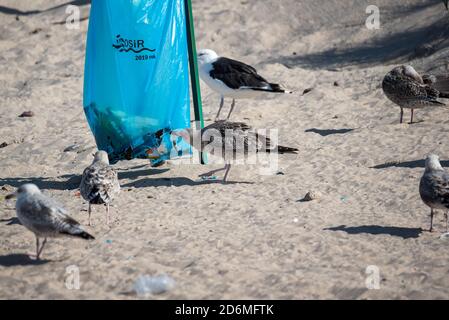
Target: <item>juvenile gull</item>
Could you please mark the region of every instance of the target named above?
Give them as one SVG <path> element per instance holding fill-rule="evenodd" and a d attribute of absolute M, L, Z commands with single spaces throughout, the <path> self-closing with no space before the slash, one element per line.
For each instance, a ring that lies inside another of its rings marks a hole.
<path fill-rule="evenodd" d="M 110 203 L 120 191 L 120 186 L 117 173 L 109 164 L 108 154 L 104 151 L 97 151 L 94 158 L 93 163 L 84 170 L 80 186 L 80 193 L 85 200 L 89 202 L 89 210 L 88 208 L 89 217 L 88 224 L 91 225 L 91 204 L 102 204 L 106 205 L 107 219 L 107 224 L 110 224 L 110 210 L 109 205 Z"/>
<path fill-rule="evenodd" d="M 449 174 L 444 170 L 439 161 L 439 156 L 432 154 L 427 157 L 425 165 L 426 165 L 425 171 L 421 179 L 419 189 L 421 198 L 425 204 L 431 208 L 430 219 L 431 217 L 430 226 L 430 233 L 433 229 L 433 221 L 434 211 L 439 209 L 444 210 L 446 222 L 446 233 L 448 230 L 448 216 L 447 212 L 449 209 Z"/>
<path fill-rule="evenodd" d="M 402 65 L 395 68 L 386 74 L 382 83 L 382 88 L 387 98 L 396 104 L 401 108 L 400 123 L 403 123 L 403 118 L 404 108 L 411 109 L 411 123 L 413 123 L 414 109 L 417 109 L 434 106 L 445 106 L 444 103 L 437 101 L 438 98 L 449 98 L 449 84 L 448 77 L 444 76 L 425 75 L 421 76 L 417 72 L 411 65 Z"/>
<path fill-rule="evenodd" d="M 221 110 L 224 104 L 224 98 L 227 97 L 233 98 L 230 111 L 227 117 L 228 121 L 235 106 L 235 99 L 240 98 L 251 98 L 255 97 L 261 93 L 293 93 L 282 88 L 279 84 L 271 83 L 257 73 L 256 69 L 244 63 L 227 58 L 218 56 L 217 53 L 209 49 L 203 49 L 198 52 L 199 71 L 201 79 L 212 89 L 221 95 L 221 103 L 215 120 L 218 121 Z"/>
<path fill-rule="evenodd" d="M 231 162 L 237 159 L 244 158 L 250 154 L 263 153 L 277 153 L 281 154 L 288 153 L 296 154 L 299 149 L 281 146 L 280 145 L 274 146 L 269 138 L 263 135 L 259 134 L 246 124 L 241 122 L 232 122 L 221 120 L 207 126 L 199 131 L 190 129 L 177 130 L 172 132 L 173 135 L 180 136 L 188 143 L 198 150 L 212 154 L 223 158 L 225 162 L 224 168 L 212 171 L 202 176 L 210 175 L 219 171 L 226 170 L 223 181 L 226 182 L 231 166 Z"/>
<path fill-rule="evenodd" d="M 38 187 L 33 184 L 25 184 L 18 188 L 17 193 L 6 196 L 9 199 L 17 196 L 16 209 L 18 218 L 22 225 L 34 233 L 36 238 L 36 259 L 39 260 L 40 256 L 49 237 L 71 236 L 89 240 L 95 239 L 94 237 L 85 231 L 81 225 L 67 214 L 65 209 L 52 199 L 42 194 Z M 39 243 L 41 238 L 43 238 L 42 244 Z"/>

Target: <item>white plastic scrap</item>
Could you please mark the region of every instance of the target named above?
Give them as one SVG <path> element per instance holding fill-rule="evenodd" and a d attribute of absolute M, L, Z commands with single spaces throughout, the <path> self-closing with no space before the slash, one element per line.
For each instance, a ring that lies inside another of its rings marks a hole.
<path fill-rule="evenodd" d="M 140 296 L 144 296 L 150 294 L 154 294 L 156 295 L 164 293 L 171 290 L 175 287 L 176 283 L 174 279 L 173 279 L 167 275 L 163 274 L 158 276 L 151 276 L 147 275 L 141 276 L 137 279 L 132 289 L 136 292 L 136 294 Z"/>
<path fill-rule="evenodd" d="M 448 239 L 449 237 L 449 232 L 447 233 L 445 233 L 440 236 L 440 239 Z"/>

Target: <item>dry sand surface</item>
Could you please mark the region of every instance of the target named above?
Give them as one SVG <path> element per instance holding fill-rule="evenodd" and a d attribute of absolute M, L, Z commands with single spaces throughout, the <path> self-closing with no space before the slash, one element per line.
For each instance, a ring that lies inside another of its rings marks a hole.
<path fill-rule="evenodd" d="M 151 298 L 158 299 L 269 298 L 394 299 L 449 298 L 449 240 L 439 239 L 444 227 L 442 214 L 437 216 L 435 234 L 427 232 L 430 211 L 420 200 L 418 186 L 426 153 L 435 152 L 448 159 L 449 110 L 445 108 L 416 112 L 417 124 L 399 124 L 399 109 L 385 98 L 380 87 L 382 76 L 396 64 L 411 63 L 420 71 L 446 72 L 449 49 L 449 16 L 440 1 L 261 0 L 193 1 L 198 47 L 211 48 L 223 55 L 245 61 L 257 67 L 261 74 L 296 91 L 294 95 L 269 97 L 265 100 L 239 100 L 232 118 L 263 128 L 278 128 L 282 144 L 300 148 L 299 154 L 280 156 L 278 175 L 259 175 L 257 166 L 237 166 L 230 171 L 231 184 L 199 183 L 198 175 L 216 167 L 207 168 L 197 165 L 180 166 L 170 163 L 152 169 L 146 160 L 117 163 L 123 191 L 112 207 L 114 222 L 110 229 L 105 224 L 104 208 L 96 206 L 90 231 L 97 237 L 93 242 L 69 239 L 52 239 L 44 252 L 44 263 L 33 263 L 25 255 L 34 249 L 34 236 L 16 222 L 13 202 L 0 202 L 0 298 L 133 299 L 137 297 L 129 292 L 139 275 L 168 274 L 178 283 L 172 291 Z M 65 205 L 74 218 L 87 223 L 87 205 L 76 195 L 82 169 L 91 162 L 95 144 L 84 116 L 82 105 L 83 70 L 89 5 L 83 2 L 81 30 L 68 30 L 64 25 L 66 0 L 0 0 L 0 142 L 9 144 L 0 149 L 0 177 L 1 197 L 24 182 L 32 182 Z M 381 10 L 381 30 L 368 30 L 365 26 L 366 6 L 375 3 Z M 207 119 L 213 119 L 220 97 L 202 85 L 204 110 Z M 65 285 L 66 266 L 79 266 L 81 290 L 68 290 Z M 380 268 L 380 290 L 368 290 L 365 284 L 368 265 Z M 317 190 L 323 194 L 319 201 L 299 202 L 309 190 Z M 34 111 L 33 118 L 18 118 L 23 111 Z M 63 152 L 74 143 L 80 145 L 74 152 Z M 309 94 L 301 95 L 305 88 L 314 88 Z"/>

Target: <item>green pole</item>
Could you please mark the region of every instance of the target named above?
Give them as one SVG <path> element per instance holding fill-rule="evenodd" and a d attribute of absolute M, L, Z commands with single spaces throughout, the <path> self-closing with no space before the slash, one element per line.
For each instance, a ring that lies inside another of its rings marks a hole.
<path fill-rule="evenodd" d="M 188 44 L 189 60 L 191 83 L 193 99 L 194 107 L 195 121 L 200 124 L 200 128 L 195 128 L 198 130 L 204 127 L 204 121 L 202 111 L 202 105 L 200 85 L 198 71 L 197 54 L 195 37 L 194 26 L 193 13 L 191 0 L 184 0 L 185 5 L 186 17 L 187 36 Z M 201 164 L 205 164 L 207 161 L 206 155 L 200 152 L 200 156 Z"/>

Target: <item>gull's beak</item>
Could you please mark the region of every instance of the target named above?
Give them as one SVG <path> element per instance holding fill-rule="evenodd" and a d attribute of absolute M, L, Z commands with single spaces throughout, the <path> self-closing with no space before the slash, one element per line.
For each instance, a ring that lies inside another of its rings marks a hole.
<path fill-rule="evenodd" d="M 9 200 L 17 197 L 16 193 L 11 193 L 13 194 L 9 194 L 5 196 L 5 200 Z"/>

